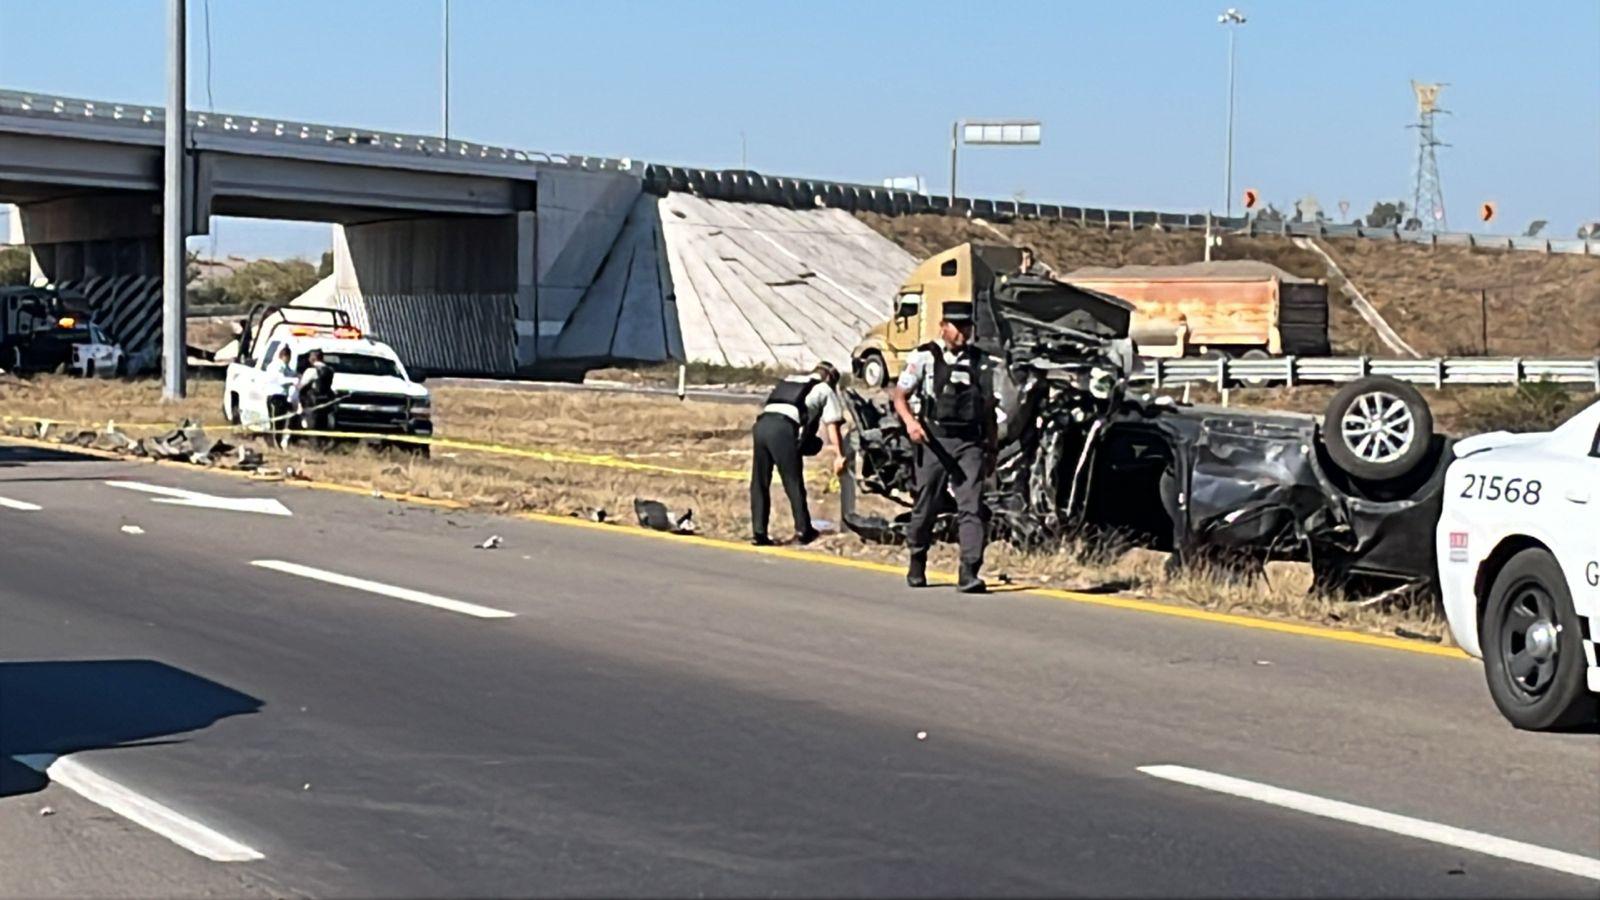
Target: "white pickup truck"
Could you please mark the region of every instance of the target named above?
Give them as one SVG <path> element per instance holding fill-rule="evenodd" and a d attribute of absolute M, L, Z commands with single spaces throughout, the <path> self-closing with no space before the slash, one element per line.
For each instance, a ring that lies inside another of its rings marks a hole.
<path fill-rule="evenodd" d="M 1556 729 L 1592 720 L 1600 706 L 1600 663 L 1596 657 L 1596 633 L 1600 626 L 1600 402 L 1594 403 L 1551 432 L 1534 434 L 1490 433 L 1464 439 L 1455 445 L 1456 458 L 1447 471 L 1443 509 L 1435 537 L 1443 605 L 1455 640 L 1467 652 L 1483 659 L 1490 694 L 1501 712 L 1516 728 Z"/>
<path fill-rule="evenodd" d="M 427 388 L 411 379 L 394 349 L 361 333 L 342 310 L 312 307 L 286 307 L 275 310 L 252 310 L 241 334 L 239 357 L 228 366 L 222 405 L 227 420 L 253 431 L 283 431 L 292 428 L 296 377 L 282 373 L 279 352 L 287 346 L 294 375 L 305 372 L 311 350 L 320 350 L 333 372 L 332 390 L 335 400 L 329 412 L 329 430 L 381 437 L 388 435 L 432 436 L 431 399 Z"/>

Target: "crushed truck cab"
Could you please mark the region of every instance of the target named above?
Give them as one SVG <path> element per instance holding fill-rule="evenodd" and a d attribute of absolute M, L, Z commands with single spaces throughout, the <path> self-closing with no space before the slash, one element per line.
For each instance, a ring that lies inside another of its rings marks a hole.
<path fill-rule="evenodd" d="M 319 349 L 334 372 L 328 420 L 332 431 L 381 437 L 391 435 L 428 436 L 432 434 L 431 399 L 427 388 L 411 379 L 394 349 L 355 328 L 344 310 L 312 307 L 286 307 L 279 309 L 253 308 L 241 332 L 239 358 L 228 366 L 223 400 L 224 412 L 229 421 L 255 431 L 280 431 L 289 427 L 295 406 L 295 382 L 308 366 L 310 352 Z M 278 354 L 287 347 L 294 376 L 283 374 L 278 363 Z"/>
<path fill-rule="evenodd" d="M 1596 631 L 1600 624 L 1600 402 L 1596 402 L 1551 432 L 1534 434 L 1490 433 L 1460 440 L 1447 473 L 1443 505 L 1435 539 L 1442 599 L 1451 631 L 1459 647 L 1482 659 L 1491 696 L 1506 718 L 1519 728 L 1552 729 L 1593 719 L 1600 696 L 1600 661 L 1596 657 Z"/>

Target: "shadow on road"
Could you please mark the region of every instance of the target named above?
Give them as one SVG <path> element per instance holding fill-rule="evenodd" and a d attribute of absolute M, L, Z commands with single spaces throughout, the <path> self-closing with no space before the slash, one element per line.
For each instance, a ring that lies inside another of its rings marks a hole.
<path fill-rule="evenodd" d="M 30 446 L 0 443 L 0 467 L 13 467 L 36 463 L 65 462 L 101 462 L 106 461 L 99 457 L 67 451 Z"/>
<path fill-rule="evenodd" d="M 41 790 L 48 781 L 37 769 L 14 759 L 27 756 L 31 765 L 41 769 L 56 757 L 77 751 L 133 745 L 204 728 L 225 717 L 256 712 L 263 705 L 262 701 L 209 680 L 154 660 L 84 660 L 74 661 L 0 662 L 0 798 Z"/>

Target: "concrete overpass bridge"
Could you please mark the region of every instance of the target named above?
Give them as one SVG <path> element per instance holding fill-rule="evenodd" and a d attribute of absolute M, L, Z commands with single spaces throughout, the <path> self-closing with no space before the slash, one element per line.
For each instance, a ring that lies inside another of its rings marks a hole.
<path fill-rule="evenodd" d="M 912 211 L 928 200 L 880 188 L 541 153 L 426 136 L 244 116 L 191 113 L 186 163 L 191 208 L 183 211 L 187 234 L 205 234 L 213 214 L 335 223 L 335 276 L 319 289 L 319 300 L 345 306 L 422 370 L 455 374 L 530 375 L 610 360 L 704 359 L 738 364 L 803 365 L 823 355 L 838 360 L 863 328 L 881 318 L 911 258 L 834 208 Z M 164 116 L 161 108 L 0 91 L 0 202 L 13 203 L 40 275 L 84 290 L 107 329 L 152 364 L 159 350 L 160 242 Z M 782 209 L 738 211 L 738 203 L 763 203 Z"/>

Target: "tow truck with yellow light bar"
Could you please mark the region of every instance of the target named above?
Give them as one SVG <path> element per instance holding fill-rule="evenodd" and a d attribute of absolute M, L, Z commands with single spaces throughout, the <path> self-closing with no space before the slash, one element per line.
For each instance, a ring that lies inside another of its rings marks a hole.
<path fill-rule="evenodd" d="M 328 420 L 330 431 L 383 437 L 387 435 L 432 436 L 431 398 L 427 388 L 410 377 L 395 350 L 355 326 L 346 310 L 323 307 L 268 307 L 259 305 L 251 309 L 241 330 L 239 356 L 227 368 L 222 410 L 229 421 L 253 431 L 281 433 L 291 428 L 298 406 L 294 383 L 308 366 L 310 352 L 319 349 L 334 373 Z M 278 357 L 285 347 L 290 352 L 290 372 L 284 372 Z"/>

